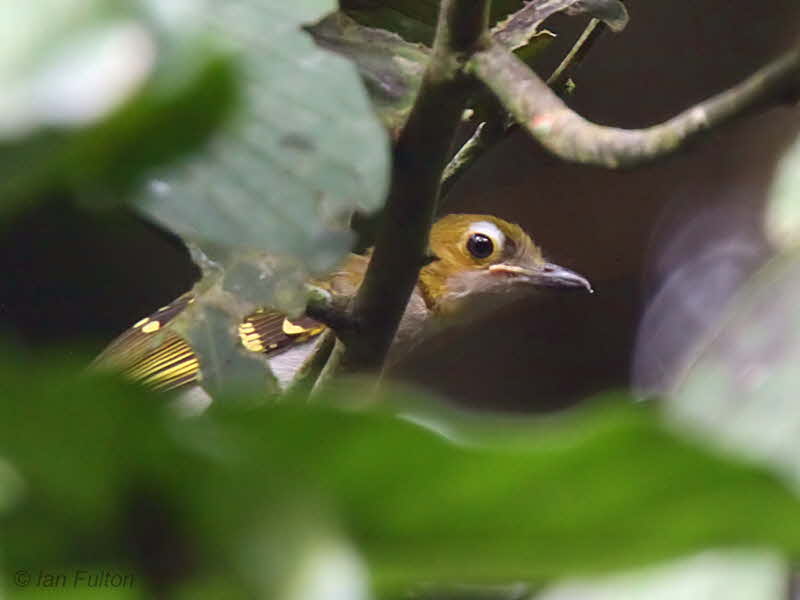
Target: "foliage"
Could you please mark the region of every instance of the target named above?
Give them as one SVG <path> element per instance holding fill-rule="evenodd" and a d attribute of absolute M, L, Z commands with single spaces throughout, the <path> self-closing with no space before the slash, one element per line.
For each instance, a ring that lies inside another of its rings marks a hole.
<path fill-rule="evenodd" d="M 512 441 L 489 440 L 495 427 L 440 410 L 435 420 L 447 423 L 458 441 L 448 441 L 427 428 L 387 412 L 293 406 L 242 408 L 245 399 L 226 398 L 205 416 L 179 420 L 162 398 L 114 381 L 75 374 L 75 365 L 34 365 L 5 360 L 2 375 L 8 393 L 25 403 L 3 403 L 0 421 L 0 452 L 4 458 L 4 561 L 8 569 L 66 573 L 73 566 L 135 573 L 139 593 L 200 587 L 207 579 L 227 580 L 222 589 L 275 597 L 303 556 L 322 546 L 347 553 L 357 574 L 368 564 L 374 589 L 381 594 L 399 593 L 419 582 L 443 584 L 541 580 L 560 575 L 603 571 L 721 545 L 764 544 L 794 553 L 800 543 L 800 503 L 777 479 L 753 467 L 714 455 L 667 432 L 653 411 L 617 398 L 551 422 L 514 423 Z M 408 390 L 381 397 L 383 407 L 407 408 Z M 333 405 L 358 395 L 358 386 L 349 386 L 325 398 Z M 298 558 L 273 560 L 273 553 L 283 551 Z M 267 575 L 275 568 L 287 573 Z"/>
<path fill-rule="evenodd" d="M 797 259 L 794 249 L 774 261 L 737 299 L 715 339 L 700 350 L 681 387 L 658 407 L 638 405 L 625 395 L 612 396 L 555 419 L 476 419 L 442 407 L 421 391 L 384 386 L 371 407 L 353 408 L 354 400 L 371 395 L 371 382 L 324 390 L 315 405 L 291 396 L 276 406 L 263 399 L 271 378 L 262 363 L 243 359 L 229 330 L 246 311 L 261 304 L 302 311 L 306 276 L 329 271 L 353 244 L 347 223 L 353 211 L 379 212 L 390 179 L 387 133 L 397 134 L 413 103 L 427 59 L 436 2 L 342 2 L 349 14 L 322 19 L 336 7 L 330 0 L 204 2 L 62 0 L 31 3 L 15 0 L 0 7 L 0 28 L 11 49 L 0 58 L 0 81 L 8 92 L 0 102 L 0 217 L 54 192 L 66 192 L 112 209 L 124 201 L 183 237 L 204 270 L 196 304 L 172 325 L 193 344 L 208 370 L 207 383 L 221 394 L 207 415 L 183 419 L 165 398 L 110 378 L 86 374 L 82 363 L 25 361 L 12 345 L 0 358 L 0 518 L 3 592 L 12 598 L 45 594 L 41 576 L 103 571 L 132 575 L 134 584 L 103 590 L 124 597 L 400 598 L 413 594 L 476 594 L 482 586 L 519 581 L 542 587 L 537 598 L 552 600 L 582 590 L 594 597 L 655 597 L 681 580 L 688 594 L 720 581 L 768 600 L 782 597 L 787 563 L 800 555 L 800 502 L 797 497 L 795 340 Z M 618 2 L 565 2 L 558 5 L 623 23 Z M 652 567 L 643 574 L 555 583 L 559 577 L 588 577 L 668 559 L 681 559 L 670 567 Z M 800 186 L 789 161 L 775 192 L 785 206 L 796 207 Z M 493 21 L 501 21 L 521 3 L 497 1 Z M 66 584 L 58 591 L 85 598 L 97 590 Z M 248 379 L 250 391 L 232 393 L 229 383 Z M 526 59 L 536 60 L 540 42 L 532 39 Z M 723 554 L 686 555 L 724 548 Z M 391 31 L 365 28 L 381 22 Z M 531 42 L 529 28 L 518 43 Z"/>
<path fill-rule="evenodd" d="M 103 206 L 113 202 L 138 182 L 146 169 L 163 164 L 197 146 L 224 117 L 236 96 L 232 63 L 218 38 L 200 27 L 193 15 L 152 2 L 103 2 L 96 0 L 56 0 L 31 3 L 6 1 L 0 9 L 0 19 L 7 48 L 0 63 L 0 80 L 4 89 L 0 127 L 0 210 L 7 213 L 35 195 L 66 188 Z"/>

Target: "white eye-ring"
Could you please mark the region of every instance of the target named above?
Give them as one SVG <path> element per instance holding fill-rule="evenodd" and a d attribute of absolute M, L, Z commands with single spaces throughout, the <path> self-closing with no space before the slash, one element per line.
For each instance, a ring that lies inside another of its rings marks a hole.
<path fill-rule="evenodd" d="M 468 235 L 466 245 L 467 249 L 475 258 L 484 259 L 492 255 L 496 248 L 503 248 L 505 243 L 505 236 L 497 226 L 490 222 L 484 221 L 480 221 L 471 225 L 468 231 Z"/>

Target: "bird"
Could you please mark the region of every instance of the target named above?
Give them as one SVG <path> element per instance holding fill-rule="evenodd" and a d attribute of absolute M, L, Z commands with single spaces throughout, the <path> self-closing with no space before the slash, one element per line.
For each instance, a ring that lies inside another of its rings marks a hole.
<path fill-rule="evenodd" d="M 418 280 L 402 317 L 387 360 L 390 364 L 433 333 L 471 315 L 485 311 L 541 288 L 572 288 L 593 291 L 589 280 L 574 271 L 547 261 L 541 250 L 521 227 L 492 215 L 476 214 L 449 214 L 433 223 L 429 237 L 429 260 L 420 270 Z M 174 391 L 196 388 L 202 383 L 202 365 L 189 343 L 178 334 L 169 330 L 169 323 L 195 301 L 195 294 L 190 291 L 137 322 L 106 347 L 92 364 L 97 368 L 112 369 L 155 390 Z M 291 318 L 275 308 L 261 307 L 245 317 L 238 326 L 239 341 L 245 350 L 263 354 L 283 390 L 287 388 L 305 360 L 313 351 L 328 326 L 306 315 Z M 312 284 L 339 298 L 353 298 L 369 265 L 371 250 L 362 255 L 350 253 L 335 271 Z M 157 332 L 163 333 L 155 348 L 148 338 Z"/>

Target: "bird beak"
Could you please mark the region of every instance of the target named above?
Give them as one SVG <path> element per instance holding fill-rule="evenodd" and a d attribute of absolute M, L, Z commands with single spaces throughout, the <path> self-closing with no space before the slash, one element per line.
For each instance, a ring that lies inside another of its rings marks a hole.
<path fill-rule="evenodd" d="M 546 263 L 538 267 L 530 269 L 515 265 L 503 264 L 491 265 L 488 271 L 519 277 L 536 286 L 566 288 L 583 288 L 593 294 L 593 290 L 589 281 L 579 274 L 571 270 L 552 263 Z"/>

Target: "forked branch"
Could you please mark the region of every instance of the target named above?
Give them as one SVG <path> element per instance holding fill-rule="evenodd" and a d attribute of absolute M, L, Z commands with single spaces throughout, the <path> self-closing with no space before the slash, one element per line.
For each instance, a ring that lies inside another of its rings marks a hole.
<path fill-rule="evenodd" d="M 795 48 L 761 69 L 736 86 L 688 109 L 663 123 L 642 129 L 625 129 L 594 124 L 573 111 L 537 76 L 522 62 L 497 43 L 487 49 L 476 53 L 469 62 L 468 70 L 491 90 L 520 125 L 549 152 L 566 161 L 610 168 L 629 168 L 659 159 L 680 149 L 710 130 L 743 116 L 781 104 L 797 103 L 800 93 L 800 47 Z"/>

